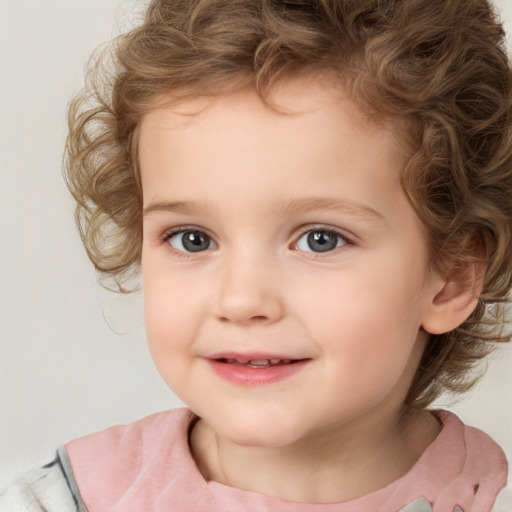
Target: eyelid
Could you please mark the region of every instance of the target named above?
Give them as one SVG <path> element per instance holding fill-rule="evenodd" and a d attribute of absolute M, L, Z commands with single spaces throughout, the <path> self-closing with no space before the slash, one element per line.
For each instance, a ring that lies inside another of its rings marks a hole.
<path fill-rule="evenodd" d="M 201 232 L 209 236 L 212 240 L 214 239 L 213 235 L 209 231 L 209 230 L 203 227 L 196 225 L 181 225 L 172 227 L 165 229 L 162 233 L 158 238 L 162 241 L 165 241 L 171 237 L 180 233 L 191 231 L 196 231 Z"/>

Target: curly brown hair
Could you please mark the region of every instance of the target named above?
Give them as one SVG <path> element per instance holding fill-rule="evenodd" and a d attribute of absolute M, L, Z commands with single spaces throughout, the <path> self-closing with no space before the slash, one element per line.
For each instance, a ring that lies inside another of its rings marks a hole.
<path fill-rule="evenodd" d="M 252 83 L 264 101 L 277 80 L 312 71 L 334 75 L 370 117 L 400 120 L 412 155 L 401 175 L 403 187 L 424 226 L 433 267 L 440 272 L 443 262 L 450 261 L 461 265 L 484 261 L 486 269 L 482 291 L 475 311 L 459 328 L 441 335 L 431 336 L 406 402 L 416 407 L 425 407 L 443 391 L 464 392 L 476 379 L 469 370 L 499 342 L 506 341 L 504 311 L 512 276 L 512 74 L 504 43 L 504 33 L 496 12 L 487 0 L 152 0 L 140 26 L 121 36 L 91 61 L 87 85 L 70 103 L 65 168 L 66 181 L 77 203 L 76 218 L 87 252 L 102 277 L 113 278 L 122 292 L 129 276 L 138 272 L 142 241 L 142 196 L 137 157 L 138 132 L 141 120 L 154 105 L 155 99 L 164 95 L 177 101 L 186 96 L 227 94 Z"/>

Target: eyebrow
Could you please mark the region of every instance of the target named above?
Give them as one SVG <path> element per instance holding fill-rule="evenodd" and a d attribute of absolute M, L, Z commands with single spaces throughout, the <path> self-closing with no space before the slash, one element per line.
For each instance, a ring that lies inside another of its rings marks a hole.
<path fill-rule="evenodd" d="M 190 213 L 193 209 L 193 203 L 185 201 L 168 202 L 164 201 L 158 201 L 151 203 L 143 209 L 143 216 L 146 216 L 151 213 L 156 212 L 185 213 Z"/>
<path fill-rule="evenodd" d="M 367 220 L 385 220 L 383 215 L 371 207 L 360 203 L 349 200 L 343 200 L 336 198 L 313 197 L 280 201 L 278 207 L 272 209 L 277 214 L 286 214 L 291 215 L 319 211 L 339 211 Z M 202 203 L 197 203 L 190 201 L 155 201 L 143 209 L 143 217 L 155 212 L 162 212 L 179 213 L 184 214 L 197 212 L 198 210 L 210 212 L 214 211 L 214 206 L 211 202 Z"/>
<path fill-rule="evenodd" d="M 355 216 L 363 218 L 385 220 L 383 215 L 371 207 L 351 200 L 325 197 L 312 197 L 295 199 L 285 203 L 277 210 L 290 214 L 305 213 L 313 211 L 322 211 L 329 210 L 340 211 Z"/>

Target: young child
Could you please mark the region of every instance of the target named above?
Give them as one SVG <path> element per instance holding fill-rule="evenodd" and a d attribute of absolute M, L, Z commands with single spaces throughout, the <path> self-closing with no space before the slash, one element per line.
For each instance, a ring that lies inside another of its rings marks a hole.
<path fill-rule="evenodd" d="M 512 499 L 507 482 L 507 462 L 502 449 L 483 432 L 465 425 L 452 413 L 426 409 L 442 391 L 463 392 L 472 384 L 471 368 L 499 342 L 508 341 L 503 314 L 512 273 L 512 74 L 503 44 L 503 31 L 489 2 L 480 0 L 152 0 L 143 25 L 116 40 L 113 65 L 98 61 L 88 88 L 71 103 L 66 169 L 68 184 L 77 204 L 77 219 L 86 250 L 97 269 L 123 292 L 139 269 L 143 280 L 147 337 L 153 359 L 164 380 L 190 408 L 168 411 L 72 441 L 60 448 L 55 461 L 12 484 L 0 498 L 0 511 L 105 511 L 456 512 L 512 511 Z"/>

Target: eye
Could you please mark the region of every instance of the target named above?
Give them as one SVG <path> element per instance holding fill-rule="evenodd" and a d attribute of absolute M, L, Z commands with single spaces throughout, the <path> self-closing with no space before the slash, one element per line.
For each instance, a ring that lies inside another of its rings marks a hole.
<path fill-rule="evenodd" d="M 187 230 L 185 231 L 181 231 L 169 234 L 166 239 L 170 246 L 179 251 L 192 253 L 204 251 L 217 247 L 212 238 L 203 232 L 198 230 Z"/>
<path fill-rule="evenodd" d="M 340 234 L 334 231 L 325 229 L 315 229 L 317 230 L 312 230 L 305 233 L 300 237 L 295 245 L 296 249 L 303 251 L 321 253 L 327 252 L 343 246 L 349 242 Z"/>

